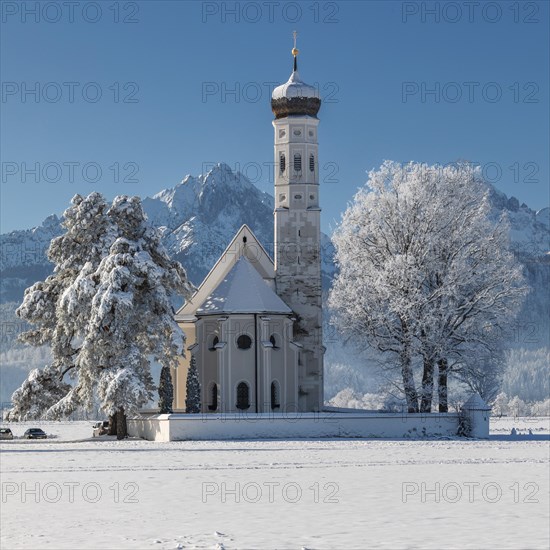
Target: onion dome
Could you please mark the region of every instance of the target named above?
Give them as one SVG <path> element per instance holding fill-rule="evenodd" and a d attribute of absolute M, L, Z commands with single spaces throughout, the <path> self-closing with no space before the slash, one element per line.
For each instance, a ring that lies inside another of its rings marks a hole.
<path fill-rule="evenodd" d="M 316 116 L 320 108 L 321 102 L 318 90 L 313 86 L 309 85 L 302 81 L 297 69 L 297 58 L 299 51 L 296 47 L 296 33 L 294 33 L 294 46 L 292 53 L 294 60 L 294 66 L 292 74 L 287 82 L 275 88 L 272 94 L 271 107 L 276 119 L 283 118 L 292 115 L 317 117 Z"/>

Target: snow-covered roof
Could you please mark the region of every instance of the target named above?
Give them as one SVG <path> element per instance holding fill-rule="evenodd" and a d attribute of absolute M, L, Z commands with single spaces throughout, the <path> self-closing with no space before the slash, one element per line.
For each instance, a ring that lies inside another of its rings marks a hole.
<path fill-rule="evenodd" d="M 295 98 L 299 97 L 304 98 L 319 98 L 319 91 L 313 86 L 309 85 L 302 81 L 297 70 L 293 71 L 289 79 L 286 83 L 279 86 L 274 89 L 272 95 L 273 100 L 284 98 Z"/>
<path fill-rule="evenodd" d="M 478 393 L 475 393 L 465 402 L 462 408 L 468 410 L 490 410 L 491 408 L 482 398 Z"/>
<path fill-rule="evenodd" d="M 233 267 L 197 310 L 197 315 L 229 313 L 271 313 L 290 314 L 292 311 L 268 285 L 254 267 L 245 256 L 241 256 Z"/>

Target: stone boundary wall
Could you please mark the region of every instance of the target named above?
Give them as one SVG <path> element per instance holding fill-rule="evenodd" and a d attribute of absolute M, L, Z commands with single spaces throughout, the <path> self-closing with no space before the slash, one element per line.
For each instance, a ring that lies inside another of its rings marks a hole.
<path fill-rule="evenodd" d="M 145 414 L 128 420 L 128 435 L 156 441 L 262 439 L 329 438 L 429 438 L 462 436 L 480 438 L 489 438 L 489 408 L 475 401 L 476 408 L 463 408 L 462 413 L 428 414 L 384 413 L 345 409 L 328 408 L 318 413 L 276 413 L 254 414 L 229 413 L 223 414 Z"/>

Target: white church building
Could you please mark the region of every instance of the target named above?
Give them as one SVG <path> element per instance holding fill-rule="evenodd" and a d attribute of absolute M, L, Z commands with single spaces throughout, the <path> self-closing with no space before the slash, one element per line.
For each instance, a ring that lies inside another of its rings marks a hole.
<path fill-rule="evenodd" d="M 193 296 L 177 313 L 176 319 L 187 337 L 188 352 L 177 369 L 173 370 L 175 410 L 185 410 L 186 382 L 191 356 L 196 361 L 201 389 L 201 408 L 203 413 L 293 411 L 319 411 L 323 404 L 323 360 L 321 282 L 318 139 L 318 113 L 321 103 L 317 89 L 301 81 L 297 68 L 298 49 L 293 48 L 294 68 L 288 82 L 274 89 L 271 102 L 273 114 L 275 167 L 274 258 L 270 257 L 249 227 L 243 225 Z"/>
<path fill-rule="evenodd" d="M 192 297 L 176 314 L 176 320 L 186 334 L 188 351 L 172 374 L 174 385 L 174 413 L 165 414 L 149 411 L 128 420 L 129 435 L 159 441 L 198 439 L 361 437 L 452 437 L 466 429 L 470 437 L 488 438 L 489 432 L 489 406 L 476 394 L 464 404 L 461 413 L 425 414 L 391 413 L 327 407 L 323 400 L 323 359 L 321 281 L 318 137 L 318 113 L 321 103 L 317 90 L 301 81 L 297 68 L 298 49 L 293 48 L 294 68 L 289 81 L 273 90 L 271 103 L 273 112 L 275 168 L 274 259 L 270 256 L 248 226 L 242 226 Z M 187 374 L 192 360 L 196 362 L 201 390 L 201 414 L 185 414 Z"/>

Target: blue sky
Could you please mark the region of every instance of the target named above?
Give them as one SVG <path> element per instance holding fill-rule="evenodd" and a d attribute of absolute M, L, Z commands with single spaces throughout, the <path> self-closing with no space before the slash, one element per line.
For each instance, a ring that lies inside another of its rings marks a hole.
<path fill-rule="evenodd" d="M 292 30 L 297 29 L 301 78 L 318 85 L 323 100 L 319 138 L 324 231 L 329 231 L 370 170 L 387 159 L 446 163 L 464 159 L 481 164 L 487 177 L 500 189 L 536 209 L 549 205 L 549 19 L 547 2 L 284 2 L 195 2 L 161 1 L 120 2 L 108 1 L 74 3 L 2 2 L 1 45 L 1 232 L 38 225 L 49 213 L 62 213 L 73 194 L 100 190 L 110 198 L 121 193 L 147 196 L 178 183 L 188 173 L 197 175 L 220 160 L 246 173 L 263 190 L 272 192 L 273 135 L 269 97 L 274 84 L 286 81 L 291 71 Z"/>

